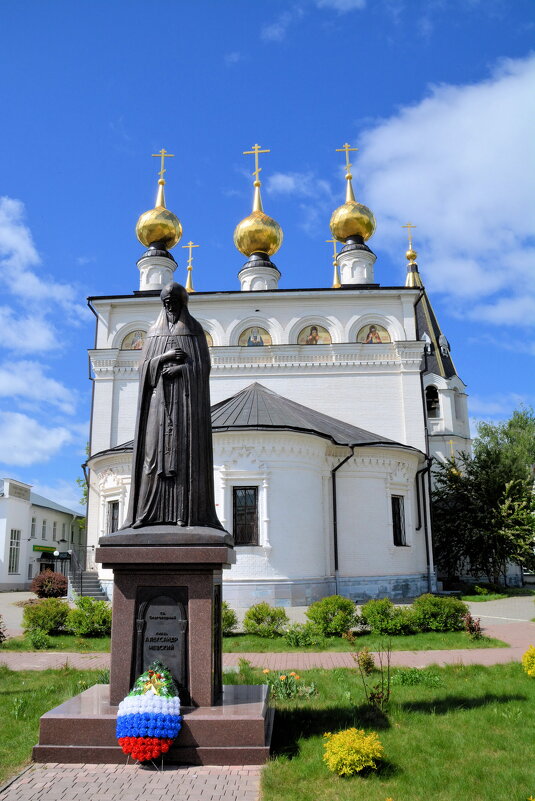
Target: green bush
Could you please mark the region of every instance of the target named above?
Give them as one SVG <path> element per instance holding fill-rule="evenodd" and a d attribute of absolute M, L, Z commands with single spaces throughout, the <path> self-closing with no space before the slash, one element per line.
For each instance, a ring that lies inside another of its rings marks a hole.
<path fill-rule="evenodd" d="M 222 606 L 222 632 L 223 636 L 230 636 L 234 633 L 238 623 L 237 615 L 233 609 L 229 605 L 227 601 L 223 601 Z"/>
<path fill-rule="evenodd" d="M 312 604 L 308 609 L 306 613 L 307 618 L 319 628 L 325 636 L 341 636 L 350 630 L 356 624 L 356 614 L 357 610 L 354 602 L 339 595 L 334 595 L 322 599 Z"/>
<path fill-rule="evenodd" d="M 31 591 L 35 593 L 39 598 L 54 598 L 63 597 L 67 595 L 68 582 L 66 577 L 62 573 L 54 572 L 50 570 L 45 570 L 34 577 L 31 586 Z"/>
<path fill-rule="evenodd" d="M 244 617 L 243 626 L 246 633 L 267 638 L 273 638 L 282 633 L 284 627 L 288 624 L 289 620 L 285 611 L 282 607 L 272 607 L 266 602 L 261 602 L 249 608 Z"/>
<path fill-rule="evenodd" d="M 26 634 L 26 638 L 29 642 L 32 648 L 36 650 L 45 650 L 51 647 L 52 641 L 46 632 L 41 629 L 38 628 L 34 629 L 30 629 Z"/>
<path fill-rule="evenodd" d="M 324 648 L 326 644 L 325 637 L 320 628 L 315 624 L 310 622 L 305 624 L 301 624 L 297 623 L 289 626 L 284 635 L 286 642 L 292 647 L 309 647 Z"/>
<path fill-rule="evenodd" d="M 66 626 L 69 631 L 76 635 L 89 637 L 104 636 L 109 635 L 111 631 L 112 610 L 107 602 L 102 600 L 96 600 L 91 597 L 78 597 L 75 601 L 76 608 L 69 610 Z"/>
<path fill-rule="evenodd" d="M 441 597 L 430 594 L 424 594 L 415 600 L 413 604 L 414 617 L 419 630 L 423 632 L 428 631 L 437 631 L 441 632 L 462 630 L 465 626 L 463 617 L 468 614 L 469 610 L 466 604 L 458 598 L 452 597 Z"/>
<path fill-rule="evenodd" d="M 371 600 L 364 604 L 361 610 L 361 619 L 364 624 L 370 627 L 373 634 L 402 635 L 413 633 L 418 630 L 413 611 L 411 608 L 397 607 L 387 598 L 382 599 Z"/>
<path fill-rule="evenodd" d="M 46 634 L 53 633 L 58 633 L 64 630 L 69 611 L 68 603 L 57 598 L 46 598 L 38 602 L 24 607 L 23 616 L 23 627 L 25 631 L 32 631 L 38 629 Z"/>
<path fill-rule="evenodd" d="M 0 614 L 0 647 L 2 644 L 7 638 L 6 630 L 4 622 L 2 617 Z"/>

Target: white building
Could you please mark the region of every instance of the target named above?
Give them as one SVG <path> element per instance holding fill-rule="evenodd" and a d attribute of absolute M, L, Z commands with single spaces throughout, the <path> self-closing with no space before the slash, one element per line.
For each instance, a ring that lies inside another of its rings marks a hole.
<path fill-rule="evenodd" d="M 31 485 L 9 478 L 4 478 L 0 483 L 0 591 L 28 590 L 32 580 L 41 570 L 50 569 L 67 573 L 72 551 L 84 551 L 86 534 L 83 517 L 76 512 L 60 505 L 32 491 Z"/>
<path fill-rule="evenodd" d="M 257 179 L 252 213 L 236 227 L 235 244 L 249 258 L 239 273 L 240 290 L 190 293 L 190 312 L 203 324 L 210 347 L 216 501 L 220 520 L 236 539 L 237 562 L 224 576 L 224 597 L 238 607 L 264 599 L 276 604 L 301 605 L 337 591 L 356 599 L 388 595 L 399 600 L 436 588 L 429 514 L 429 455 L 446 456 L 470 446 L 465 388 L 452 363 L 449 346 L 440 329 L 422 284 L 412 248 L 407 252 L 408 272 L 406 286 L 384 287 L 377 282 L 374 254 L 365 243 L 376 227 L 371 211 L 355 201 L 348 169 L 346 202 L 332 214 L 331 231 L 344 246 L 336 258 L 333 288 L 279 290 L 280 272 L 269 259 L 283 241 L 280 226 L 263 212 Z M 165 208 L 162 180 L 156 208 L 141 216 L 137 235 L 148 248 L 139 261 L 140 290 L 131 294 L 89 298 L 96 320 L 95 347 L 89 351 L 94 383 L 89 470 L 88 543 L 120 526 L 128 506 L 131 456 L 138 392 L 138 368 L 144 335 L 161 310 L 159 292 L 172 279 L 176 265 L 169 251 L 180 235 L 178 219 Z M 101 583 L 111 585 L 111 573 L 101 570 Z M 192 290 L 190 270 L 187 288 Z"/>

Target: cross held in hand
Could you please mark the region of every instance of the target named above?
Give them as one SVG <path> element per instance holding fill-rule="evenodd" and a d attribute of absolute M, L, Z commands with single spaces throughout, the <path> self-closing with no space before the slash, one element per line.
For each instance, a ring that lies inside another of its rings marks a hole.
<path fill-rule="evenodd" d="M 160 152 L 156 154 L 152 154 L 152 157 L 161 157 L 161 168 L 159 172 L 160 177 L 163 181 L 163 177 L 166 170 L 164 165 L 165 163 L 165 158 L 170 157 L 174 157 L 174 154 L 169 154 L 166 150 L 162 148 Z"/>
<path fill-rule="evenodd" d="M 255 160 L 255 169 L 253 172 L 256 181 L 259 181 L 259 175 L 261 168 L 259 167 L 258 158 L 259 153 L 270 153 L 270 149 L 261 149 L 261 145 L 255 144 L 250 151 L 244 151 L 243 154 L 245 155 L 254 154 Z"/>

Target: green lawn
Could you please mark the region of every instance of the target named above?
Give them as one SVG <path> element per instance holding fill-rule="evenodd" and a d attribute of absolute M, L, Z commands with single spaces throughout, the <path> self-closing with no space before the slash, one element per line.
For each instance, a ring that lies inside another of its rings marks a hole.
<path fill-rule="evenodd" d="M 39 717 L 68 698 L 96 683 L 109 681 L 105 671 L 78 671 L 67 667 L 59 670 L 27 671 L 12 671 L 0 664 L 0 784 L 19 771 L 30 761 L 32 747 L 38 742 Z"/>
<path fill-rule="evenodd" d="M 51 636 L 51 648 L 45 650 L 52 650 L 62 652 L 110 652 L 110 636 L 104 637 L 84 638 L 73 635 L 66 635 L 61 635 Z M 0 655 L 2 651 L 34 651 L 29 642 L 23 637 L 16 637 L 6 640 L 0 647 Z"/>
<path fill-rule="evenodd" d="M 485 637 L 479 640 L 471 640 L 465 632 L 431 632 L 408 635 L 391 636 L 364 634 L 358 636 L 353 647 L 346 639 L 333 637 L 327 639 L 327 645 L 323 650 L 316 647 L 290 647 L 282 636 L 273 639 L 263 638 L 253 635 L 240 634 L 223 638 L 223 651 L 227 653 L 314 652 L 321 650 L 345 652 L 366 647 L 373 651 L 379 650 L 384 644 L 386 640 L 390 640 L 392 650 L 416 650 L 463 649 L 493 647 L 508 647 L 506 643 L 499 640 Z"/>
<path fill-rule="evenodd" d="M 272 745 L 272 758 L 262 774 L 263 801 L 383 801 L 390 798 L 395 801 L 526 801 L 535 791 L 535 761 L 533 757 L 533 743 L 535 739 L 535 680 L 528 678 L 517 663 L 490 667 L 474 666 L 429 667 L 426 674 L 438 677 L 438 685 L 394 686 L 388 714 L 375 713 L 366 707 L 359 679 L 355 672 L 343 669 L 306 671 L 301 673 L 303 683 L 315 682 L 318 692 L 314 698 L 277 702 Z M 384 747 L 385 757 L 378 770 L 348 778 L 341 778 L 329 772 L 323 760 L 323 733 L 347 728 L 351 726 L 377 732 Z M 227 674 L 225 681 L 240 683 L 240 674 Z M 245 684 L 251 682 L 247 670 L 242 677 Z M 262 674 L 257 671 L 255 681 L 262 682 Z"/>
<path fill-rule="evenodd" d="M 535 596 L 535 590 L 530 589 L 523 587 L 525 588 L 509 588 L 511 589 L 504 588 L 503 592 L 489 592 L 486 594 L 469 594 L 460 596 L 462 601 L 469 602 L 485 602 L 495 600 L 499 600 L 512 597 Z"/>

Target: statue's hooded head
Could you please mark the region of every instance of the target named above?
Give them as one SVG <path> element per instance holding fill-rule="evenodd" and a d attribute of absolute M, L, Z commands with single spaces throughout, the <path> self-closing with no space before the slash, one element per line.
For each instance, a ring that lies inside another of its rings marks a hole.
<path fill-rule="evenodd" d="M 163 305 L 167 313 L 175 319 L 178 319 L 183 309 L 187 308 L 189 297 L 185 288 L 181 285 L 175 282 L 171 282 L 165 286 L 161 292 L 160 297 Z"/>

